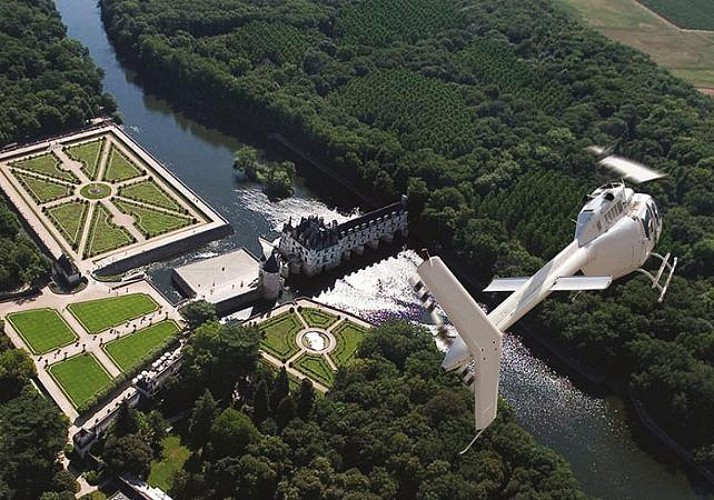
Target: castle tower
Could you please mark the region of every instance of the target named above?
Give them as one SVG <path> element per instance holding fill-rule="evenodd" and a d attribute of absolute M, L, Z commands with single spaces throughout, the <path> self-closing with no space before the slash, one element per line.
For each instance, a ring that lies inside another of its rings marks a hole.
<path fill-rule="evenodd" d="M 276 300 L 282 291 L 284 281 L 280 274 L 280 265 L 277 258 L 277 252 L 273 251 L 268 259 L 262 263 L 259 273 L 259 280 L 263 298 L 267 300 Z"/>

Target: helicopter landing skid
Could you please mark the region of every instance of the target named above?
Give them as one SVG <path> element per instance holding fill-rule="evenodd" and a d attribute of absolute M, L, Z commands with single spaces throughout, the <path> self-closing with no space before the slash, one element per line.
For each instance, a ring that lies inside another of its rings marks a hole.
<path fill-rule="evenodd" d="M 652 283 L 652 288 L 656 288 L 661 292 L 657 302 L 661 303 L 666 293 L 678 261 L 678 257 L 673 257 L 672 263 L 669 262 L 671 254 L 667 253 L 664 257 L 659 254 L 652 252 L 651 256 L 658 258 L 662 262 L 655 277 L 648 271 L 641 268 L 636 269 L 636 271 L 646 275 Z M 666 279 L 664 285 L 660 285 L 660 281 L 665 271 L 669 271 Z"/>

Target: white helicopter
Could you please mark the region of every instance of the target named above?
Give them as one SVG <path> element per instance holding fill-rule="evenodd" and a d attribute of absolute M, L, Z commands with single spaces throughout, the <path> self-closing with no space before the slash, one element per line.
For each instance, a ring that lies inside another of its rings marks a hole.
<path fill-rule="evenodd" d="M 502 352 L 502 333 L 521 318 L 554 291 L 576 291 L 605 289 L 616 279 L 637 271 L 649 277 L 653 288 L 660 290 L 659 301 L 663 300 L 677 264 L 676 256 L 670 263 L 670 253 L 664 257 L 652 251 L 662 232 L 662 218 L 652 197 L 627 187 L 622 180 L 601 186 L 592 192 L 578 215 L 574 240 L 531 277 L 494 279 L 484 291 L 489 292 L 513 292 L 487 315 L 474 300 L 439 257 L 429 257 L 417 267 L 418 279 L 413 278 L 414 288 L 429 311 L 433 312 L 438 302 L 458 333 L 452 340 L 441 366 L 446 371 L 462 370 L 463 380 L 475 390 L 475 404 L 476 436 L 461 454 L 466 452 L 496 416 L 500 364 Z M 640 164 L 612 154 L 602 148 L 594 146 L 588 149 L 599 156 L 598 163 L 615 171 L 637 184 L 665 176 Z M 652 256 L 662 262 L 655 276 L 641 267 Z M 667 275 L 663 286 L 659 283 L 666 271 Z M 475 372 L 470 368 L 474 360 Z"/>

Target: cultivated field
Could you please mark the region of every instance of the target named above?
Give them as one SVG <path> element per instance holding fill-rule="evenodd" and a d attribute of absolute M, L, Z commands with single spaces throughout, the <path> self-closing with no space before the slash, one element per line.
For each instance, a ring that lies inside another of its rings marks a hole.
<path fill-rule="evenodd" d="M 179 331 L 178 325 L 172 320 L 160 322 L 108 343 L 104 347 L 105 351 L 122 371 L 128 372 L 165 345 L 168 339 L 176 335 Z"/>
<path fill-rule="evenodd" d="M 36 309 L 8 314 L 7 319 L 17 331 L 34 354 L 42 354 L 72 343 L 78 338 L 56 310 L 52 309 Z"/>
<path fill-rule="evenodd" d="M 683 31 L 634 0 L 557 0 L 557 2 L 583 19 L 605 35 L 615 40 L 638 49 L 648 54 L 659 64 L 667 68 L 674 74 L 690 82 L 698 88 L 714 89 L 714 33 Z M 657 3 L 673 3 L 662 0 Z M 707 0 L 702 0 L 709 4 L 714 5 Z"/>
<path fill-rule="evenodd" d="M 80 354 L 73 357 L 54 364 L 49 367 L 48 371 L 65 393 L 76 408 L 81 406 L 91 399 L 105 387 L 111 383 L 111 377 L 92 354 Z"/>
<path fill-rule="evenodd" d="M 139 293 L 115 297 L 111 297 L 72 304 L 67 308 L 77 319 L 89 333 L 97 333 L 140 317 L 157 310 L 159 306 L 150 295 Z"/>
<path fill-rule="evenodd" d="M 681 28 L 704 30 L 714 30 L 714 3 L 710 0 L 639 0 L 645 5 Z"/>

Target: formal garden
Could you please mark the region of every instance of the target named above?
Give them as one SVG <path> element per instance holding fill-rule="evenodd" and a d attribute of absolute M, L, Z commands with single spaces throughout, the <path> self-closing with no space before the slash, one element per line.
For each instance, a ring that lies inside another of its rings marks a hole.
<path fill-rule="evenodd" d="M 135 293 L 126 295 L 99 299 L 71 304 L 67 308 L 89 333 L 95 334 L 110 328 L 119 326 L 127 322 L 141 317 L 158 310 L 159 306 L 153 298 L 143 293 Z"/>
<path fill-rule="evenodd" d="M 77 336 L 58 312 L 54 309 L 44 308 L 12 313 L 6 318 L 22 338 L 25 343 L 34 354 L 43 354 L 76 342 Z"/>
<path fill-rule="evenodd" d="M 111 385 L 112 377 L 92 353 L 81 353 L 51 365 L 46 369 L 75 407 L 80 407 L 93 398 L 98 393 Z"/>
<path fill-rule="evenodd" d="M 257 326 L 263 335 L 261 347 L 268 356 L 268 360 L 281 363 L 328 388 L 333 384 L 335 370 L 341 366 L 347 366 L 354 357 L 360 342 L 369 327 L 365 324 L 343 312 L 311 302 L 309 307 L 302 305 L 305 301 L 301 301 L 297 307 L 283 306 L 277 309 L 277 314 L 263 321 L 258 320 Z"/>
<path fill-rule="evenodd" d="M 50 232 L 53 237 L 75 261 L 104 256 L 170 233 L 180 232 L 206 221 L 206 216 L 169 181 L 135 150 L 112 139 L 111 132 L 89 139 L 70 141 L 60 146 L 51 144 L 41 153 L 20 154 L 4 163 L 0 167 L 13 182 L 13 188 L 46 227 L 53 227 L 60 233 Z"/>
<path fill-rule="evenodd" d="M 178 335 L 180 328 L 174 320 L 165 320 L 141 329 L 131 334 L 105 344 L 102 348 L 122 372 L 130 372 L 145 361 L 156 356 L 159 352 L 163 352 L 171 341 Z"/>

